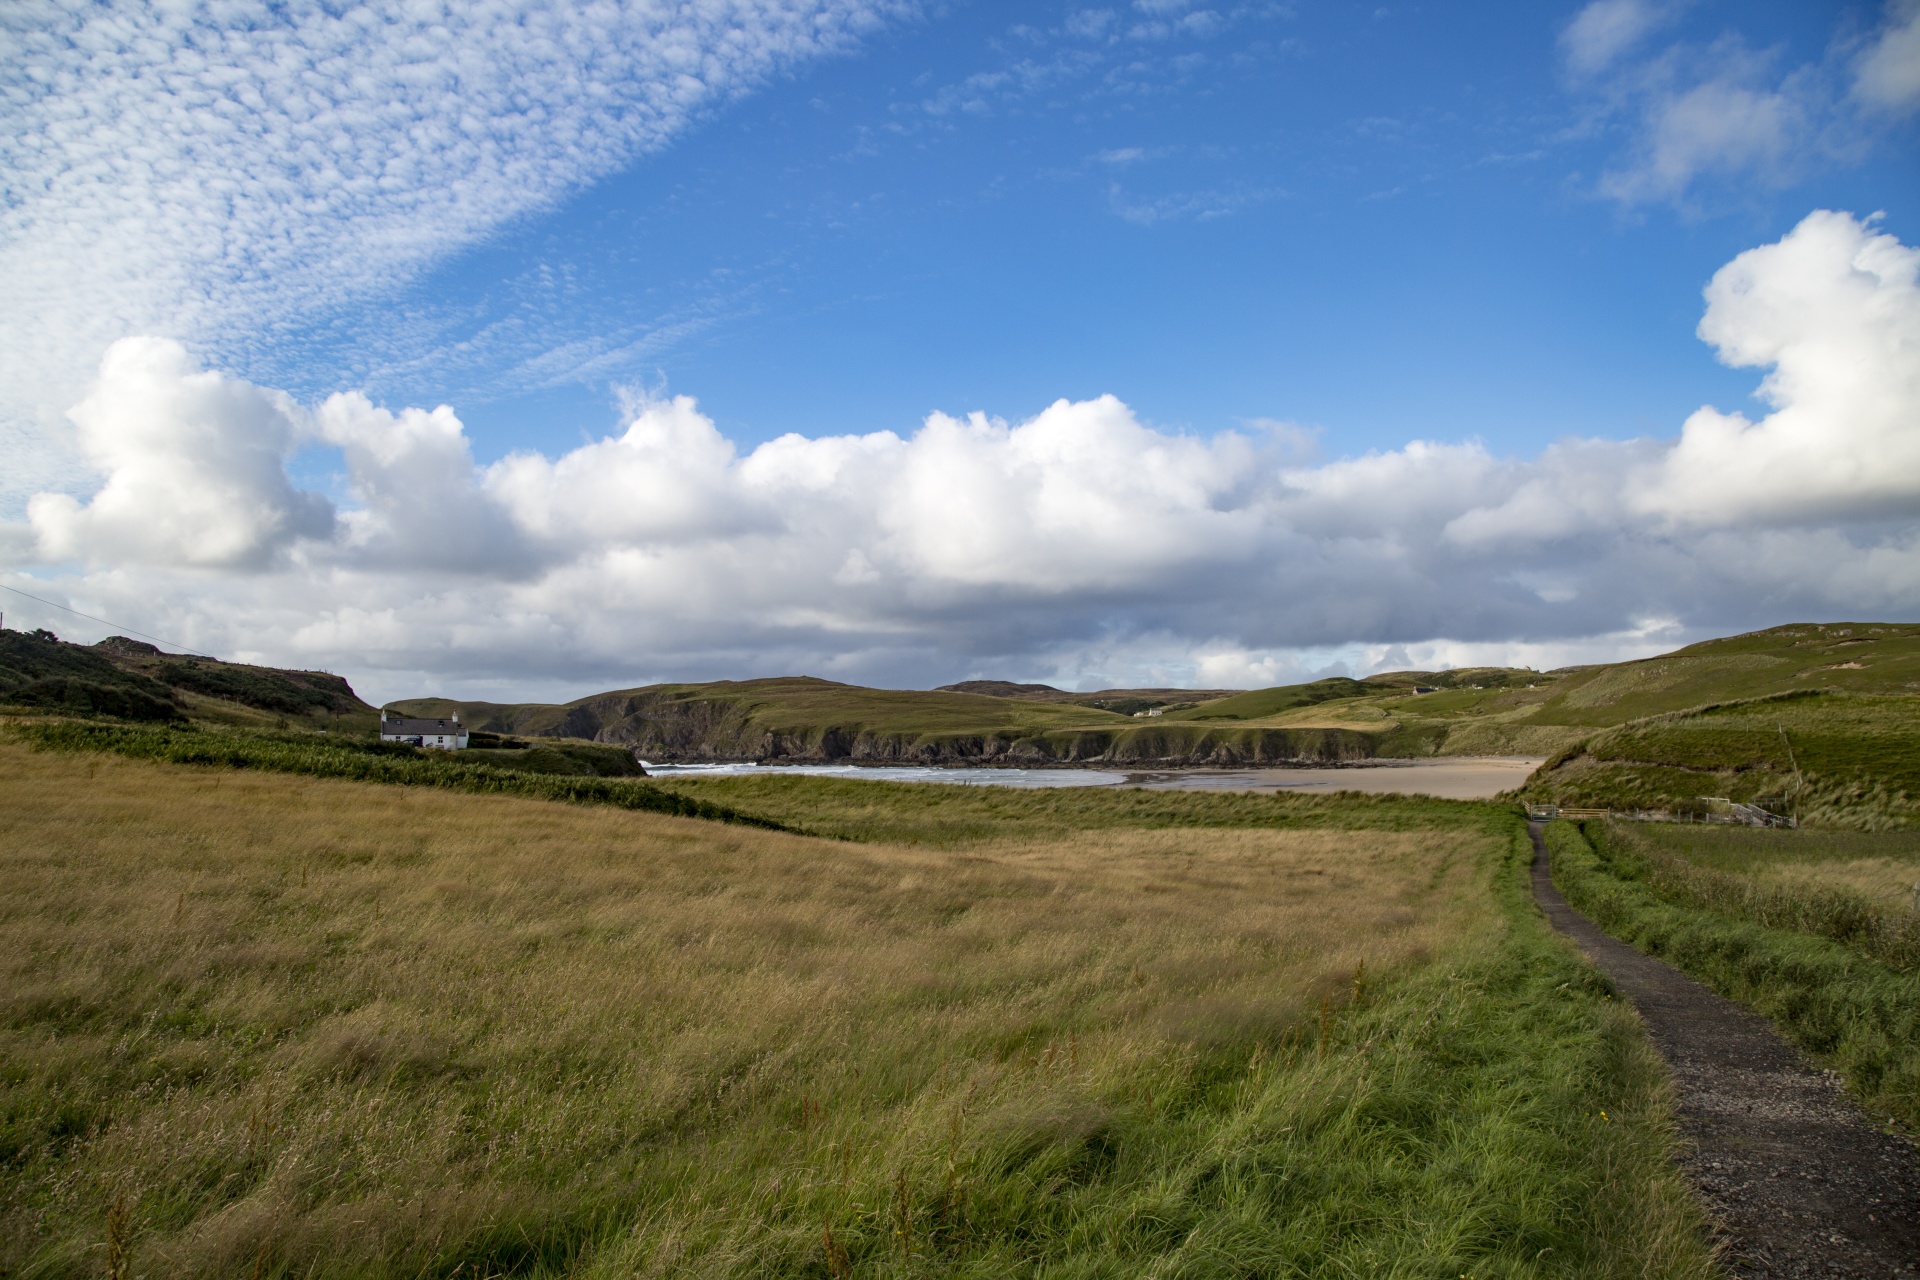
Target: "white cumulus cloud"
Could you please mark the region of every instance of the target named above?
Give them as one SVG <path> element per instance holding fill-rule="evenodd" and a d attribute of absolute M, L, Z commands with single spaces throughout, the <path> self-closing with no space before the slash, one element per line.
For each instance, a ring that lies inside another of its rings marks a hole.
<path fill-rule="evenodd" d="M 85 504 L 65 494 L 39 494 L 29 503 L 29 523 L 46 557 L 107 564 L 138 563 L 257 569 L 299 538 L 325 538 L 333 529 L 333 510 L 321 496 L 296 491 L 284 471 L 305 417 L 288 396 L 194 368 L 180 344 L 155 338 L 128 338 L 109 348 L 93 392 L 70 412 L 82 451 L 108 478 Z"/>
<path fill-rule="evenodd" d="M 1810 216 L 1780 242 L 1745 252 L 1716 274 L 1706 292 L 1709 307 L 1698 331 L 1731 367 L 1769 368 L 1760 393 L 1775 410 L 1758 422 L 1706 406 L 1690 417 L 1654 484 L 1640 493 L 1638 508 L 1696 519 L 1794 521 L 1920 515 L 1920 253 L 1844 214 L 1821 210 Z"/>
<path fill-rule="evenodd" d="M 1913 616 L 1920 600 L 1920 253 L 1851 214 L 1819 211 L 1777 241 L 1737 256 L 1708 285 L 1700 334 L 1730 366 L 1764 370 L 1757 418 L 1705 406 L 1670 439 L 1568 439 L 1531 458 L 1500 458 L 1476 443 L 1416 441 L 1394 450 L 1312 464 L 1274 432 L 1199 437 L 1156 428 L 1112 396 L 1050 405 L 1023 422 L 932 414 L 913 432 L 780 438 L 743 452 L 686 396 L 636 404 L 623 430 L 555 457 L 523 452 L 479 467 L 452 408 L 386 410 L 351 392 L 304 410 L 285 395 L 195 368 L 178 345 L 143 338 L 115 346 L 72 423 L 105 479 L 87 503 L 49 494 L 0 539 L 23 588 L 222 654 L 343 670 L 383 697 L 428 689 L 552 696 L 643 680 L 799 672 L 910 685 L 990 673 L 1088 683 L 1260 681 L 1417 662 L 1590 660 L 1800 616 Z M 286 479 L 284 458 L 303 439 L 340 449 L 350 497 L 339 514 Z"/>

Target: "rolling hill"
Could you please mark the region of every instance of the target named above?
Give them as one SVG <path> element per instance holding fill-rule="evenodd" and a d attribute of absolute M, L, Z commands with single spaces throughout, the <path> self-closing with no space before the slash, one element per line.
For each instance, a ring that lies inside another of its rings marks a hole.
<path fill-rule="evenodd" d="M 153 721 L 188 720 L 245 727 L 301 725 L 370 732 L 377 724 L 378 711 L 358 698 L 344 678 L 330 673 L 279 669 L 221 661 L 210 657 L 166 653 L 153 645 L 116 635 L 91 646 L 63 642 L 51 631 L 0 631 L 0 705 Z"/>
<path fill-rule="evenodd" d="M 530 737 L 566 737 L 621 744 L 655 761 L 763 760 L 957 764 L 1093 764 L 1136 768 L 1326 762 L 1440 755 L 1537 755 L 1551 758 L 1525 790 L 1532 797 L 1616 807 L 1684 806 L 1708 795 L 1747 799 L 1793 793 L 1807 815 L 1852 822 L 1905 823 L 1913 818 L 1909 794 L 1920 794 L 1920 768 L 1904 763 L 1920 723 L 1920 625 L 1858 623 L 1791 625 L 1705 642 L 1650 659 L 1545 672 L 1506 668 L 1398 672 L 1249 691 L 1112 690 L 1076 695 L 1046 686 L 982 680 L 931 691 L 875 690 L 804 677 L 650 686 L 595 695 L 562 705 L 465 703 L 419 698 L 394 705 L 410 714 L 459 714 L 477 729 Z M 1162 709 L 1155 717 L 1130 715 L 1139 700 Z"/>
<path fill-rule="evenodd" d="M 1920 823 L 1920 626 L 1891 624 L 1792 625 L 1697 645 L 1646 662 L 1591 669 L 1549 713 L 1605 726 L 1560 753 L 1530 779 L 1523 795 L 1564 804 L 1629 809 L 1697 810 L 1708 795 L 1763 805 L 1813 823 L 1875 829 Z"/>
<path fill-rule="evenodd" d="M 500 766 L 546 772 L 621 773 L 630 754 L 661 762 L 741 760 L 998 765 L 1084 764 L 1136 769 L 1341 762 L 1440 755 L 1535 755 L 1548 758 L 1522 794 L 1569 805 L 1688 810 L 1711 796 L 1792 809 L 1811 822 L 1900 827 L 1920 820 L 1920 624 L 1791 624 L 1702 643 L 1649 659 L 1547 672 L 1500 668 L 1397 672 L 1248 691 L 1128 689 L 1076 694 L 1046 686 L 980 681 L 929 691 L 871 689 L 807 677 L 657 685 L 598 694 L 562 705 L 409 700 L 392 705 L 412 715 L 461 714 Z M 0 631 L 0 705 L 45 715 L 69 713 L 262 729 L 374 733 L 378 715 L 339 677 L 172 654 L 119 636 L 87 647 L 48 634 Z"/>

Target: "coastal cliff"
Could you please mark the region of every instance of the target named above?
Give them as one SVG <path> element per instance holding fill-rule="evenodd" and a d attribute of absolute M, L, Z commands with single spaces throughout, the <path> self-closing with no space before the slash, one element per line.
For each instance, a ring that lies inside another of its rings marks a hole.
<path fill-rule="evenodd" d="M 597 695 L 561 706 L 448 703 L 421 698 L 403 705 L 417 714 L 445 714 L 457 710 L 474 729 L 532 737 L 563 737 L 623 745 L 651 763 L 691 763 L 739 760 L 969 766 L 1116 765 L 1137 768 L 1346 762 L 1382 755 L 1430 754 L 1436 744 L 1392 732 L 1396 728 L 1262 727 L 1138 717 L 1086 706 L 1009 699 L 960 691 L 878 691 L 797 678 L 690 686 L 659 686 Z"/>

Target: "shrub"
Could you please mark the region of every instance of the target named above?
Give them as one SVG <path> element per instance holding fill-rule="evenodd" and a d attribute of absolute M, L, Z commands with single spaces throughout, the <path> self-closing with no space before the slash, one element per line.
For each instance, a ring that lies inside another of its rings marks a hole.
<path fill-rule="evenodd" d="M 17 705 L 52 708 L 83 714 L 106 715 L 141 721 L 164 721 L 180 718 L 180 712 L 170 701 L 129 685 L 106 684 L 72 677 L 49 677 L 30 682 L 3 693 L 4 700 Z"/>

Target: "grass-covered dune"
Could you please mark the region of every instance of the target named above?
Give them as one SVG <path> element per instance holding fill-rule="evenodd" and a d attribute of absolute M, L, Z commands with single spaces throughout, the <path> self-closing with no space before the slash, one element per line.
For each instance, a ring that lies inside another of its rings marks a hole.
<path fill-rule="evenodd" d="M 1671 1168 L 1672 1133 L 1659 1066 L 1631 1018 L 1532 911 L 1522 887 L 1527 845 L 1514 818 L 1491 807 L 1396 800 L 1356 806 L 1237 796 L 975 796 L 970 818 L 939 808 L 963 789 L 780 778 L 781 812 L 843 836 L 827 839 L 615 808 L 12 743 L 0 751 L 0 1273 L 43 1276 L 1077 1276 L 1322 1275 L 1703 1277 L 1714 1274 L 1698 1216 Z"/>
<path fill-rule="evenodd" d="M 1628 810 L 1661 809 L 1687 814 L 1701 809 L 1704 795 L 1757 803 L 1817 826 L 1877 829 L 1913 826 L 1920 817 L 1920 695 L 1807 690 L 1656 717 L 1604 731 L 1546 765 L 1530 779 L 1524 794 L 1562 804 Z"/>

